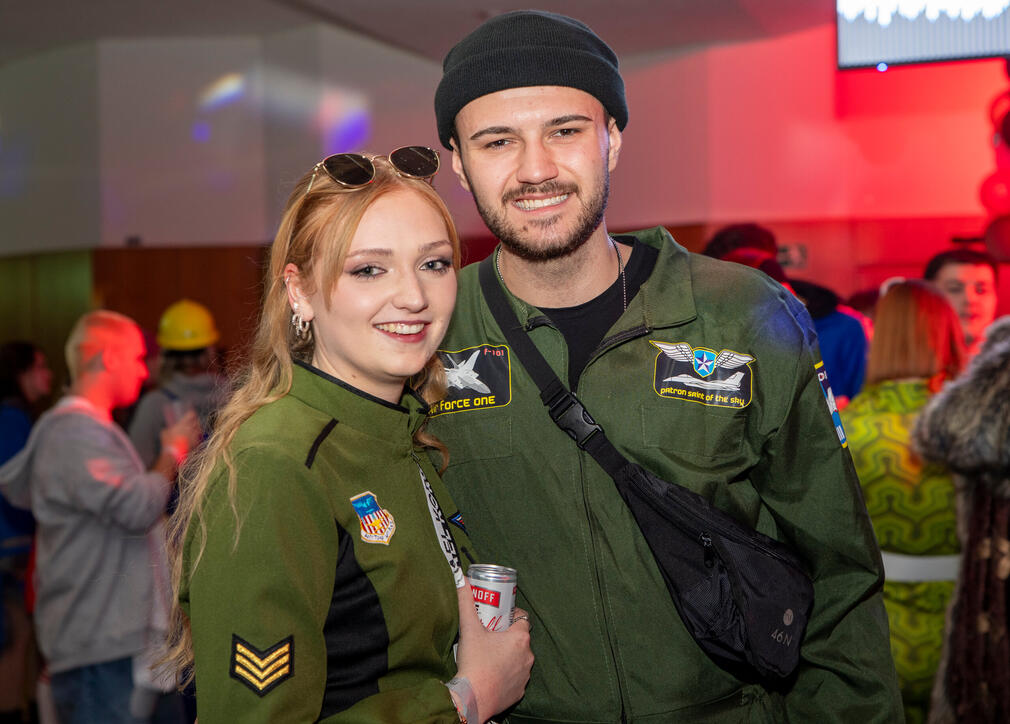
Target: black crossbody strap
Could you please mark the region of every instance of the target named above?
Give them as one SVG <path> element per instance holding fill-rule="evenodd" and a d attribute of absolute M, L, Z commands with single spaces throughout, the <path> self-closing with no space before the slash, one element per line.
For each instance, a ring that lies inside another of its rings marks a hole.
<path fill-rule="evenodd" d="M 516 316 L 497 277 L 494 252 L 480 263 L 478 275 L 483 295 L 488 306 L 511 348 L 527 372 L 540 390 L 542 400 L 554 422 L 572 438 L 579 448 L 589 453 L 611 477 L 617 479 L 619 471 L 630 463 L 607 438 L 602 428 L 592 417 L 578 398 L 565 387 L 530 338 Z"/>

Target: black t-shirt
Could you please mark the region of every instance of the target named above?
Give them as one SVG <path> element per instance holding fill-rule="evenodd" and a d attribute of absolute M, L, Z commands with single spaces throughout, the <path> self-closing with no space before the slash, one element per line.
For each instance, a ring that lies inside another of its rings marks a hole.
<path fill-rule="evenodd" d="M 623 313 L 623 288 L 619 275 L 610 287 L 595 298 L 577 306 L 561 308 L 539 308 L 564 335 L 569 353 L 568 384 L 570 390 L 575 390 L 582 371 L 591 358 L 607 332 Z M 648 245 L 639 243 L 632 236 L 614 238 L 633 247 L 633 252 L 625 268 L 625 276 L 627 288 L 627 299 L 629 303 L 652 272 L 658 257 L 658 250 Z"/>

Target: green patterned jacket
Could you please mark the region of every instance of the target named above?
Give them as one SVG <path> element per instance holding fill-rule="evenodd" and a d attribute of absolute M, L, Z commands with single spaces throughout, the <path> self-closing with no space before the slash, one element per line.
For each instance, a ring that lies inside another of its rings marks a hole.
<path fill-rule="evenodd" d="M 950 556 L 955 567 L 960 547 L 956 531 L 955 486 L 949 472 L 941 465 L 924 463 L 911 447 L 911 433 L 917 417 L 930 398 L 925 379 L 886 381 L 867 386 L 842 413 L 845 429 L 868 509 L 885 561 L 884 599 L 889 618 L 891 645 L 909 722 L 924 719 L 942 648 L 947 606 L 955 580 L 907 580 L 900 567 L 908 555 L 925 564 L 925 556 Z"/>

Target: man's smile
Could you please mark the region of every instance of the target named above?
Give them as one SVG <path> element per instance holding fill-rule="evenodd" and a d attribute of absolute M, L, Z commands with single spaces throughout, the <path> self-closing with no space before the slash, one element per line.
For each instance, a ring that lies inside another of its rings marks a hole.
<path fill-rule="evenodd" d="M 541 199 L 517 199 L 514 203 L 517 207 L 524 211 L 531 211 L 543 208 L 556 206 L 564 202 L 570 195 L 566 193 L 559 195 Z"/>

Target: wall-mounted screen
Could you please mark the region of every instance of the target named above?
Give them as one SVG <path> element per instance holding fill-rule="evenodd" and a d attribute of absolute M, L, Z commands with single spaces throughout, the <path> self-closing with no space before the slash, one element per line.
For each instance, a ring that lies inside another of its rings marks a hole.
<path fill-rule="evenodd" d="M 839 68 L 853 68 L 938 61 L 1010 56 L 1010 0 L 836 0 L 838 63 Z"/>

